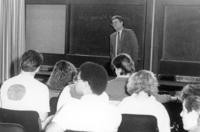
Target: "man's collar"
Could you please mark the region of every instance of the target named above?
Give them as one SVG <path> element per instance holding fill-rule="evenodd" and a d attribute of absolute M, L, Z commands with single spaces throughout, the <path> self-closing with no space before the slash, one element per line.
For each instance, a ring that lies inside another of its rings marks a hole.
<path fill-rule="evenodd" d="M 83 100 L 88 101 L 86 100 L 91 101 L 91 100 L 95 101 L 100 100 L 98 101 L 103 101 L 107 102 L 109 99 L 108 95 L 104 92 L 100 95 L 92 94 L 83 95 L 81 98 L 81 100 Z"/>
<path fill-rule="evenodd" d="M 118 32 L 121 34 L 123 29 L 125 28 L 123 28 L 117 31 Z"/>

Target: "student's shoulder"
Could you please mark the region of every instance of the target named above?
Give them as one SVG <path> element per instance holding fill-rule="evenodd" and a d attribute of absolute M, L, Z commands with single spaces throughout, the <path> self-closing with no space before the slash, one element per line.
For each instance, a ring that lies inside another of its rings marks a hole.
<path fill-rule="evenodd" d="M 14 76 L 14 77 L 8 79 L 3 82 L 1 86 L 2 87 L 6 85 L 9 85 L 16 84 L 17 81 L 18 83 L 18 76 Z"/>
<path fill-rule="evenodd" d="M 33 79 L 35 80 L 31 80 L 33 81 L 29 83 L 34 83 L 33 86 L 36 86 L 40 88 L 41 90 L 41 88 L 46 89 L 48 90 L 48 86 L 42 82 L 36 79 Z"/>
<path fill-rule="evenodd" d="M 165 106 L 160 102 L 155 98 L 157 97 L 152 96 L 151 99 L 152 106 L 153 104 L 155 108 L 165 109 Z"/>

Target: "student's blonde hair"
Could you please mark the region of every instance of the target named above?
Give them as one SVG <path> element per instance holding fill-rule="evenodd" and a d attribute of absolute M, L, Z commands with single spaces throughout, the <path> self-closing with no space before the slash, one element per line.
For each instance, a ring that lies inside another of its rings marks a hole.
<path fill-rule="evenodd" d="M 158 81 L 154 74 L 153 73 L 153 72 L 146 70 L 141 70 L 137 72 L 132 74 L 129 79 L 128 81 L 127 88 L 128 93 L 131 94 L 135 93 L 137 94 L 142 91 L 146 92 L 148 95 L 152 95 L 158 92 Z"/>

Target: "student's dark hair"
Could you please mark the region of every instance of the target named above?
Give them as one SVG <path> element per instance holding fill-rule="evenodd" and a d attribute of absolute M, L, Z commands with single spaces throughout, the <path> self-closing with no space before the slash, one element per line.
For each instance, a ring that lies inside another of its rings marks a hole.
<path fill-rule="evenodd" d="M 104 67 L 98 64 L 91 62 L 86 62 L 81 65 L 79 71 L 80 69 L 80 78 L 84 81 L 88 81 L 89 84 L 93 93 L 98 95 L 102 94 L 105 90 L 107 86 L 107 82 L 108 78 L 107 72 Z"/>
<path fill-rule="evenodd" d="M 42 54 L 41 54 L 36 51 L 32 50 L 29 50 L 27 51 L 23 54 L 21 59 L 21 63 L 20 65 L 22 70 L 26 72 L 32 72 L 36 70 L 43 62 L 43 58 Z"/>
<path fill-rule="evenodd" d="M 189 112 L 193 110 L 198 111 L 200 111 L 200 84 L 188 84 L 185 86 L 184 87 L 181 92 L 181 97 L 182 101 L 185 101 L 185 107 L 187 110 Z"/>
<path fill-rule="evenodd" d="M 47 82 L 47 86 L 48 84 L 49 88 L 54 89 L 58 89 L 62 90 L 65 86 L 73 82 L 73 80 L 77 73 L 77 71 L 74 65 L 68 61 L 64 60 L 61 60 L 59 61 L 55 64 L 52 72 Z"/>
<path fill-rule="evenodd" d="M 111 20 L 117 19 L 121 22 L 124 22 L 124 18 L 122 16 L 118 15 L 113 15 L 115 16 L 112 16 Z"/>
<path fill-rule="evenodd" d="M 135 67 L 134 62 L 131 57 L 127 54 L 126 53 L 122 53 L 120 54 L 114 58 L 113 57 L 112 64 L 114 68 L 120 68 L 122 70 L 120 74 L 123 75 L 125 75 L 135 72 Z"/>
<path fill-rule="evenodd" d="M 184 87 L 181 92 L 181 99 L 183 100 L 189 96 L 192 96 L 190 95 L 195 96 L 200 96 L 200 84 L 188 84 L 185 86 Z"/>
<path fill-rule="evenodd" d="M 190 112 L 193 110 L 194 110 L 198 112 L 200 111 L 200 96 L 191 95 L 189 96 L 184 99 L 185 103 L 185 107 L 189 113 Z"/>

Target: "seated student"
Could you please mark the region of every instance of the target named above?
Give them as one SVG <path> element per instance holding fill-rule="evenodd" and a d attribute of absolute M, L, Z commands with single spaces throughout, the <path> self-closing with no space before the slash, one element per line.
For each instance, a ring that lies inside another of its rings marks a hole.
<path fill-rule="evenodd" d="M 43 123 L 44 123 L 47 117 L 50 110 L 49 105 L 49 91 L 47 86 L 34 78 L 35 74 L 39 71 L 40 65 L 42 64 L 43 60 L 43 56 L 37 52 L 33 50 L 29 50 L 24 53 L 21 59 L 21 72 L 20 74 L 9 79 L 4 82 L 1 88 L 1 93 L 0 95 L 2 103 L 2 108 L 16 110 L 30 110 L 37 111 L 39 114 L 40 118 L 42 122 L 42 126 L 44 127 Z"/>
<path fill-rule="evenodd" d="M 170 119 L 167 111 L 163 105 L 155 99 L 155 97 L 151 94 L 153 93 L 157 93 L 158 91 L 157 86 L 158 88 L 158 82 L 156 78 L 152 72 L 145 70 L 141 70 L 137 72 L 132 74 L 130 77 L 128 81 L 127 88 L 128 93 L 129 93 L 132 95 L 128 97 L 125 97 L 122 101 L 118 106 L 122 114 L 134 114 L 151 115 L 155 116 L 157 120 L 159 132 L 170 132 Z"/>
<path fill-rule="evenodd" d="M 135 68 L 134 63 L 130 56 L 129 55 L 125 53 L 121 53 L 112 60 L 112 66 L 114 67 L 115 71 L 115 72 L 117 76 L 116 78 L 108 82 L 108 86 L 107 87 L 106 92 L 109 96 L 110 100 L 116 100 L 121 101 L 124 97 L 128 96 L 126 92 L 126 91 L 125 87 L 129 77 L 134 71 L 135 73 Z"/>
<path fill-rule="evenodd" d="M 121 53 L 112 60 L 112 64 L 115 69 L 115 72 L 117 76 L 116 78 L 108 82 L 108 87 L 107 85 L 106 93 L 108 94 L 111 101 L 118 101 L 114 103 L 117 104 L 118 104 L 118 102 L 122 100 L 124 97 L 129 96 L 127 93 L 126 88 L 126 84 L 130 75 L 134 73 L 135 71 L 134 61 L 132 59 L 129 55 L 125 53 Z M 154 96 L 159 102 L 164 103 L 175 100 L 178 98 L 172 97 L 172 96 L 167 94 L 163 94 L 153 93 Z"/>
<path fill-rule="evenodd" d="M 117 132 L 117 130 L 120 124 L 121 120 L 121 115 L 118 110 L 115 106 L 110 105 L 108 100 L 103 98 L 98 95 L 100 95 L 105 91 L 107 83 L 107 73 L 105 69 L 101 66 L 95 63 L 89 62 L 84 62 L 80 67 L 80 71 L 77 78 L 76 87 L 75 87 L 77 91 L 83 95 L 80 100 L 78 100 L 75 102 L 68 103 L 64 104 L 60 110 L 56 113 L 52 121 L 47 127 L 46 132 L 63 132 L 66 130 L 86 131 L 99 132 Z"/>
<path fill-rule="evenodd" d="M 73 83 L 75 82 L 72 83 L 71 83 L 70 84 L 65 86 L 59 96 L 56 109 L 59 110 L 65 103 L 79 100 L 82 96 L 83 95 L 77 92 L 75 87 L 77 86 Z M 74 68 L 69 68 L 67 69 L 72 69 L 67 72 L 69 73 L 65 75 L 67 76 L 68 74 L 68 78 L 71 78 L 70 80 L 75 79 L 74 75 L 73 78 L 72 75 L 72 74 L 74 70 L 71 70 Z M 104 92 L 101 94 L 102 98 L 104 98 L 108 99 L 108 95 Z M 72 64 L 71 65 L 72 67 Z"/>
<path fill-rule="evenodd" d="M 53 94 L 57 94 L 54 96 L 58 96 L 61 91 L 62 91 L 64 87 L 72 83 L 75 76 L 76 76 L 77 72 L 77 71 L 74 65 L 71 63 L 65 60 L 61 60 L 57 62 L 54 66 L 53 71 L 52 71 L 50 76 L 47 82 L 48 83 L 46 83 L 50 90 L 50 95 L 51 97 L 55 95 Z"/>
<path fill-rule="evenodd" d="M 71 85 L 67 85 L 62 91 L 59 96 L 57 104 L 57 111 L 65 104 L 69 102 L 72 103 L 73 101 L 77 102 L 75 101 L 79 101 L 82 96 L 83 96 L 81 92 L 80 94 L 76 89 L 76 84 L 69 84 Z M 109 100 L 109 98 L 106 92 L 104 92 L 100 95 L 98 96 L 101 97 L 103 98 L 101 99 Z"/>
<path fill-rule="evenodd" d="M 180 115 L 181 115 L 183 123 L 183 128 L 189 132 L 200 132 L 200 85 L 198 84 L 189 84 L 184 87 L 182 91 L 182 97 L 181 95 L 182 101 L 183 109 Z"/>

